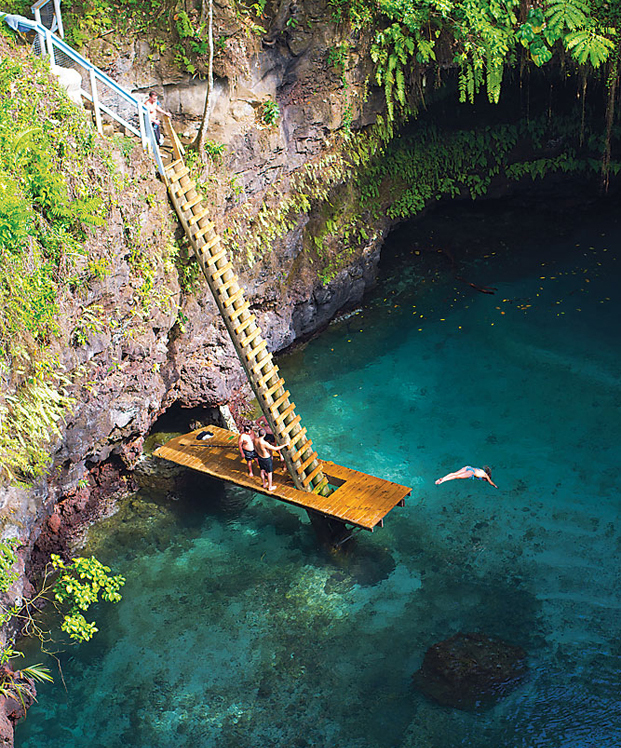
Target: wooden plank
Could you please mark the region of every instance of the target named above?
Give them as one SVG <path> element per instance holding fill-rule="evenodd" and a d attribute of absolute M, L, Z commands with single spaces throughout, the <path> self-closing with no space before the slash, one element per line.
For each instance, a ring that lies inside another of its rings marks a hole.
<path fill-rule="evenodd" d="M 170 163 L 165 169 L 167 175 L 168 177 L 169 173 L 173 173 L 175 170 L 179 165 L 183 166 L 184 164 L 183 160 L 181 158 Z"/>
<path fill-rule="evenodd" d="M 254 340 L 254 338 L 260 335 L 261 331 L 259 327 L 257 327 L 246 336 L 240 340 L 240 344 L 243 349 L 250 343 Z"/>
<path fill-rule="evenodd" d="M 302 483 L 305 487 L 309 485 L 314 477 L 322 470 L 322 466 L 320 462 L 311 472 L 302 479 Z"/>
<path fill-rule="evenodd" d="M 273 377 L 277 375 L 279 371 L 278 367 L 275 363 L 274 366 L 269 371 L 265 372 L 257 382 L 257 387 L 260 389 Z"/>
<path fill-rule="evenodd" d="M 234 272 L 232 262 L 228 261 L 221 267 L 217 268 L 212 271 L 211 275 L 212 279 L 216 280 L 219 277 L 224 275 L 229 270 Z"/>
<path fill-rule="evenodd" d="M 256 359 L 256 358 L 260 352 L 265 350 L 267 346 L 267 342 L 264 338 L 254 347 L 245 352 L 245 355 L 248 360 Z"/>
<path fill-rule="evenodd" d="M 273 402 L 269 407 L 271 412 L 277 411 L 280 406 L 290 397 L 290 393 L 287 389 L 283 394 L 278 397 L 278 399 Z"/>
<path fill-rule="evenodd" d="M 216 253 L 210 256 L 209 255 L 205 257 L 205 262 L 209 267 L 211 273 L 211 266 L 218 262 L 221 258 L 226 256 L 226 250 L 222 249 Z"/>
<path fill-rule="evenodd" d="M 272 384 L 268 390 L 264 393 L 265 397 L 270 397 L 279 389 L 285 384 L 285 380 L 283 378 L 279 378 L 277 382 L 273 386 Z"/>
<path fill-rule="evenodd" d="M 181 205 L 181 209 L 183 212 L 187 212 L 197 205 L 202 201 L 202 197 L 200 194 Z"/>
<path fill-rule="evenodd" d="M 258 361 L 251 367 L 251 371 L 253 375 L 257 374 L 257 373 L 265 368 L 268 364 L 273 366 L 273 361 L 272 356 L 268 353 L 264 358 Z"/>
<path fill-rule="evenodd" d="M 243 298 L 244 292 L 243 288 L 240 288 L 230 296 L 226 298 L 222 299 L 223 307 L 227 307 L 231 306 L 234 302 L 239 300 Z"/>
<path fill-rule="evenodd" d="M 295 409 L 295 404 L 290 402 L 290 405 L 282 412 L 275 416 L 275 420 L 276 424 L 282 423 L 285 418 L 289 415 L 293 413 Z"/>
<path fill-rule="evenodd" d="M 318 458 L 318 456 L 317 452 L 313 451 L 311 455 L 298 467 L 298 471 L 300 474 L 305 471 L 308 466 L 316 459 Z"/>
<path fill-rule="evenodd" d="M 233 277 L 223 282 L 219 285 L 217 289 L 219 294 L 222 295 L 230 289 L 233 285 L 237 285 L 239 287 L 237 276 L 234 275 Z"/>
<path fill-rule="evenodd" d="M 169 180 L 173 183 L 177 182 L 184 176 L 188 175 L 190 172 L 188 168 L 184 166 L 180 171 L 175 171 L 169 176 Z"/>
<path fill-rule="evenodd" d="M 300 415 L 296 415 L 294 419 L 288 424 L 283 426 L 279 423 L 277 425 L 279 428 L 281 435 L 286 436 L 292 428 L 296 425 L 300 423 L 301 419 Z"/>
<path fill-rule="evenodd" d="M 187 221 L 189 227 L 191 227 L 197 223 L 204 218 L 209 218 L 209 209 L 204 209 L 203 211 L 192 215 Z"/>
<path fill-rule="evenodd" d="M 239 307 L 228 310 L 229 319 L 232 323 L 239 316 L 244 312 L 249 310 L 249 304 L 247 300 L 244 301 Z"/>
<path fill-rule="evenodd" d="M 291 458 L 293 462 L 296 462 L 302 457 L 303 453 L 307 451 L 312 448 L 312 440 L 306 440 L 295 452 L 291 454 Z M 293 440 L 291 440 L 289 447 L 291 449 L 292 444 L 294 444 Z"/>
<path fill-rule="evenodd" d="M 181 211 L 181 206 L 186 200 L 186 195 L 195 190 L 196 186 L 194 182 L 191 180 L 187 183 L 182 185 L 178 182 L 171 183 L 169 189 L 172 193 L 174 202 L 175 202 L 177 209 Z"/>
<path fill-rule="evenodd" d="M 308 433 L 305 427 L 302 427 L 290 440 L 290 448 L 293 446 Z M 308 440 L 307 439 L 307 443 L 312 444 L 312 441 Z M 306 448 L 304 444 L 304 448 Z"/>
<path fill-rule="evenodd" d="M 196 227 L 197 229 L 193 234 L 195 240 L 198 240 L 211 230 L 215 230 L 215 225 L 211 220 L 208 224 L 202 227 Z M 221 239 L 218 235 L 218 241 Z"/>
<path fill-rule="evenodd" d="M 247 319 L 241 322 L 239 326 L 235 328 L 235 334 L 239 335 L 251 324 L 257 320 L 254 314 L 250 314 Z"/>

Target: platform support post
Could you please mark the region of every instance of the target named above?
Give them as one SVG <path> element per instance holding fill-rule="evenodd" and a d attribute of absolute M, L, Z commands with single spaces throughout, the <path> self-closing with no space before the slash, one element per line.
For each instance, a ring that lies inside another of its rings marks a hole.
<path fill-rule="evenodd" d="M 336 550 L 340 549 L 351 534 L 344 522 L 327 516 L 312 510 L 306 510 L 317 537 L 321 544 L 328 546 Z"/>

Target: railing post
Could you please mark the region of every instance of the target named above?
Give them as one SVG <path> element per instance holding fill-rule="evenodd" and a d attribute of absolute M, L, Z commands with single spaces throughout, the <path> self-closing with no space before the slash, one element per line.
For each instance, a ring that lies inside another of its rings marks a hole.
<path fill-rule="evenodd" d="M 58 31 L 58 35 L 60 38 L 64 38 L 64 30 L 62 22 L 62 17 L 60 7 L 60 0 L 54 0 L 54 8 Z"/>
<path fill-rule="evenodd" d="M 53 44 L 53 39 L 51 31 L 47 30 L 46 33 L 47 51 L 49 55 L 50 59 L 50 66 L 55 66 L 55 58 Z"/>
<path fill-rule="evenodd" d="M 145 122 L 145 116 L 148 116 L 148 112 L 142 103 L 138 103 L 138 112 L 139 126 L 141 139 L 143 150 L 149 152 L 149 144 L 146 133 Z"/>
<path fill-rule="evenodd" d="M 89 72 L 90 76 L 91 92 L 93 106 L 94 108 L 95 120 L 97 128 L 100 134 L 103 135 L 103 131 L 97 87 L 97 81 L 94 69 L 90 68 Z"/>
<path fill-rule="evenodd" d="M 43 57 L 45 53 L 45 40 L 44 35 L 40 32 L 38 32 L 38 36 L 40 48 L 40 53 Z M 33 8 L 33 12 L 36 22 L 41 26 L 42 26 L 40 10 L 38 7 Z"/>
<path fill-rule="evenodd" d="M 172 143 L 173 155 L 173 160 L 178 160 L 182 159 L 185 152 L 185 150 L 178 137 L 172 125 L 170 117 L 167 115 L 162 115 L 162 121 L 165 130 Z"/>

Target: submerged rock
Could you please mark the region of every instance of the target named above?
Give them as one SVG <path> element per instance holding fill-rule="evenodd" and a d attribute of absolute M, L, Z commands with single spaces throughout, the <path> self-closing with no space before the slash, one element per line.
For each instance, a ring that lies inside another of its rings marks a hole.
<path fill-rule="evenodd" d="M 527 673 L 526 652 L 519 647 L 475 633 L 459 633 L 449 639 L 433 645 L 426 652 L 421 669 L 413 676 L 415 686 L 427 696 L 444 705 L 466 710 L 481 710 L 491 707 L 521 683 Z"/>

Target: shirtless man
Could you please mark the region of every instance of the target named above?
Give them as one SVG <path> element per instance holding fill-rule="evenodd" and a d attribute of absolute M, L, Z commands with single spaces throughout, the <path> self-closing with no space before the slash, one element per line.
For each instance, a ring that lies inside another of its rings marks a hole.
<path fill-rule="evenodd" d="M 253 477 L 252 461 L 258 457 L 255 447 L 252 430 L 249 426 L 243 426 L 238 441 L 238 448 L 243 459 L 246 460 L 248 468 L 249 476 Z"/>
<path fill-rule="evenodd" d="M 270 492 L 274 491 L 276 487 L 272 484 L 273 470 L 273 464 L 272 453 L 279 452 L 290 444 L 288 442 L 278 447 L 272 445 L 265 439 L 266 435 L 265 429 L 260 428 L 257 433 L 257 437 L 254 444 L 258 457 L 259 466 L 261 470 L 261 476 L 263 488 L 267 488 Z"/>
<path fill-rule="evenodd" d="M 463 466 L 460 470 L 450 473 L 434 482 L 437 486 L 447 481 L 457 479 L 466 479 L 470 478 L 475 479 L 484 480 L 491 484 L 493 487 L 498 488 L 495 483 L 491 479 L 491 468 L 485 465 L 482 469 L 469 466 Z"/>
<path fill-rule="evenodd" d="M 163 114 L 170 117 L 170 113 L 159 106 L 157 92 L 151 91 L 145 103 L 145 107 L 147 110 L 154 132 L 158 147 L 160 145 L 161 137 L 160 123 L 158 115 Z"/>

